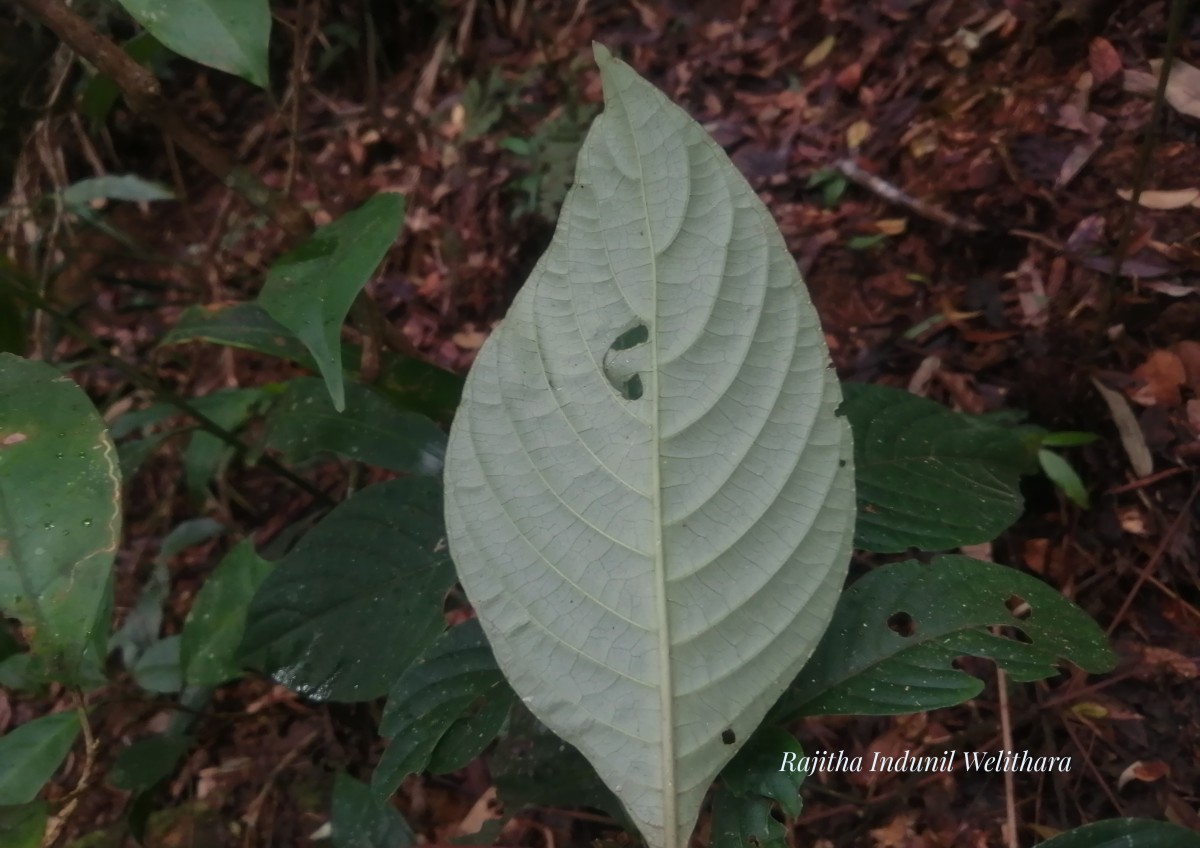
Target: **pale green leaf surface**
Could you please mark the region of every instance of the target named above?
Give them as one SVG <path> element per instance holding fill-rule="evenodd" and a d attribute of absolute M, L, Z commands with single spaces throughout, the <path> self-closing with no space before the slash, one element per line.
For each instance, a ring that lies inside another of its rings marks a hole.
<path fill-rule="evenodd" d="M 328 387 L 335 409 L 344 410 L 344 380 L 340 339 L 342 325 L 354 301 L 397 238 L 404 216 L 404 198 L 397 194 L 381 193 L 317 231 L 304 244 L 274 262 L 257 301 L 272 318 L 291 331 L 309 350 Z"/>
<path fill-rule="evenodd" d="M 99 199 L 145 202 L 175 199 L 173 193 L 161 184 L 149 181 L 135 175 L 108 175 L 81 180 L 65 188 L 61 193 L 62 202 L 68 206 L 85 207 Z"/>
<path fill-rule="evenodd" d="M 0 611 L 31 629 L 31 647 L 66 683 L 79 679 L 93 628 L 107 632 L 108 621 L 98 622 L 120 533 L 119 478 L 115 449 L 102 421 L 84 391 L 50 365 L 0 353 Z"/>
<path fill-rule="evenodd" d="M 268 86 L 268 50 L 271 26 L 269 0 L 118 0 L 127 12 L 162 44 L 177 53 L 201 64 L 239 76 L 263 88 Z"/>
<path fill-rule="evenodd" d="M 817 318 L 781 237 L 762 203 L 702 127 L 598 45 L 606 108 L 590 129 L 554 238 L 500 327 L 484 345 L 468 378 L 447 453 L 446 517 L 451 553 L 503 671 L 529 708 L 556 733 L 580 749 L 622 801 L 651 848 L 686 844 L 708 785 L 751 733 L 814 648 L 833 612 L 849 557 L 855 512 L 849 428 L 834 415 L 841 398 Z"/>

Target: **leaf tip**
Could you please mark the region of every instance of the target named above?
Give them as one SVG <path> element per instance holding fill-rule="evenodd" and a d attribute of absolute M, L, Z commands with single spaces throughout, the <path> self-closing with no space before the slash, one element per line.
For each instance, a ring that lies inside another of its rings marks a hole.
<path fill-rule="evenodd" d="M 607 66 L 612 64 L 615 60 L 608 48 L 599 41 L 593 41 L 592 45 L 595 62 L 602 70 Z"/>

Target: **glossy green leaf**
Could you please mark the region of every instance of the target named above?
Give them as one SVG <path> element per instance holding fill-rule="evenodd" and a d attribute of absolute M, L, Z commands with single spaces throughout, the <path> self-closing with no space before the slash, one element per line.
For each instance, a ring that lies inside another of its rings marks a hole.
<path fill-rule="evenodd" d="M 48 819 L 48 805 L 43 801 L 35 801 L 18 806 L 0 807 L 0 844 L 8 848 L 41 848 Z"/>
<path fill-rule="evenodd" d="M 190 0 L 182 3 L 175 0 L 118 0 L 128 13 L 166 47 L 182 56 L 209 67 L 237 75 L 262 88 L 269 86 L 268 51 L 271 28 L 271 15 L 268 0 Z"/>
<path fill-rule="evenodd" d="M 1019 488 L 1019 476 L 1032 471 L 1030 454 L 1015 433 L 977 418 L 957 413 L 931 401 L 897 389 L 874 385 L 849 383 L 842 385 L 846 400 L 841 409 L 853 428 L 858 506 L 857 547 L 878 552 L 900 552 L 912 548 L 936 551 L 992 540 L 1018 518 L 1024 505 Z"/>
<path fill-rule="evenodd" d="M 1175 824 L 1145 819 L 1121 818 L 1097 822 L 1083 826 L 1038 843 L 1037 848 L 1200 848 L 1200 834 Z"/>
<path fill-rule="evenodd" d="M 775 711 L 780 718 L 822 714 L 896 715 L 951 706 L 973 698 L 983 689 L 983 682 L 952 665 L 956 657 L 970 655 L 992 659 L 1019 683 L 1054 677 L 1058 663 L 1068 661 L 1094 674 L 1111 670 L 1116 660 L 1102 631 L 1088 615 L 1040 580 L 1007 567 L 960 556 L 941 556 L 928 565 L 911 560 L 876 569 L 852 585 L 842 597 L 824 640 Z M 989 632 L 991 625 L 1020 630 L 1028 641 Z"/>
<path fill-rule="evenodd" d="M 398 236 L 404 217 L 404 198 L 397 194 L 381 193 L 320 229 L 303 244 L 279 259 L 272 266 L 258 300 L 269 315 L 292 332 L 308 349 L 325 381 L 335 408 L 340 411 L 344 408 L 344 383 L 340 338 L 342 325 L 353 303 Z"/>
<path fill-rule="evenodd" d="M 32 801 L 62 764 L 81 730 L 80 717 L 74 712 L 64 712 L 44 716 L 28 721 L 0 737 L 0 805 L 21 805 Z"/>
<path fill-rule="evenodd" d="M 181 659 L 186 683 L 215 686 L 240 676 L 241 668 L 237 661 L 237 650 L 242 638 L 248 609 L 256 591 L 274 566 L 258 556 L 251 541 L 245 540 L 229 552 L 202 586 L 185 621 L 182 632 Z"/>
<path fill-rule="evenodd" d="M 120 479 L 116 465 L 116 452 L 102 421 L 84 391 L 49 365 L 0 353 L 0 611 L 29 627 L 32 650 L 42 657 L 64 683 L 90 676 L 83 664 L 93 630 L 107 634 L 108 620 L 99 621 L 120 532 Z"/>
<path fill-rule="evenodd" d="M 785 826 L 771 815 L 771 801 L 761 797 L 739 797 L 723 788 L 718 788 L 713 795 L 712 828 L 710 839 L 710 848 L 786 848 L 787 844 Z"/>
<path fill-rule="evenodd" d="M 368 786 L 340 772 L 335 777 L 330 815 L 331 841 L 334 848 L 405 848 L 418 844 L 413 831 L 398 810 L 387 801 L 376 796 Z"/>
<path fill-rule="evenodd" d="M 785 730 L 772 724 L 763 724 L 721 773 L 721 779 L 730 794 L 745 798 L 765 797 L 778 803 L 785 813 L 794 817 L 801 813 L 799 790 L 808 775 L 803 771 L 780 770 L 786 753 L 793 754 L 797 763 L 803 755 L 803 749 L 796 737 Z"/>
<path fill-rule="evenodd" d="M 265 669 L 275 680 L 311 698 L 364 702 L 387 693 L 403 671 L 432 643 L 443 628 L 442 603 L 455 578 L 444 541 L 441 488 L 435 479 L 411 477 L 368 486 L 337 507 L 290 552 L 261 584 L 250 607 L 238 660 Z"/>
<path fill-rule="evenodd" d="M 1037 454 L 1039 463 L 1046 476 L 1061 489 L 1064 494 L 1072 501 L 1079 506 L 1086 509 L 1090 506 L 1090 498 L 1086 487 L 1076 471 L 1067 460 L 1050 450 L 1040 449 Z"/>
<path fill-rule="evenodd" d="M 461 579 L 503 670 L 522 700 L 554 731 L 580 749 L 624 804 L 651 848 L 685 845 L 712 779 L 739 749 L 814 648 L 830 618 L 845 575 L 854 523 L 850 429 L 834 413 L 841 399 L 816 314 L 778 231 L 759 198 L 703 129 L 627 66 L 597 46 L 606 110 L 590 129 L 553 241 L 470 371 L 447 451 L 446 509 L 449 544 Z"/>
<path fill-rule="evenodd" d="M 372 777 L 373 791 L 384 797 L 391 795 L 407 775 L 427 770 L 438 774 L 462 768 L 494 740 L 511 708 L 513 693 L 499 671 L 477 621 L 472 619 L 444 632 L 416 662 L 401 674 L 391 691 L 380 724 L 380 735 L 392 739 Z"/>
<path fill-rule="evenodd" d="M 304 345 L 288 329 L 273 318 L 258 303 L 247 302 L 188 307 L 181 315 L 173 328 L 165 334 L 159 345 L 164 346 L 202 341 L 248 350 L 267 355 L 280 357 L 315 368 L 315 364 Z"/>
<path fill-rule="evenodd" d="M 160 184 L 146 180 L 135 175 L 107 175 L 80 180 L 61 191 L 61 199 L 67 207 L 87 207 L 95 200 L 114 200 L 140 202 L 171 200 L 175 197 L 170 190 Z"/>
<path fill-rule="evenodd" d="M 289 382 L 283 394 L 267 414 L 264 441 L 266 445 L 279 451 L 291 462 L 305 462 L 322 453 L 331 452 L 347 458 L 399 472 L 426 475 L 440 473 L 444 461 L 445 435 L 431 420 L 422 415 L 401 409 L 377 391 L 358 383 L 351 382 L 345 386 L 345 409 L 341 413 L 333 407 L 324 384 L 316 378 L 301 378 Z"/>
<path fill-rule="evenodd" d="M 191 737 L 164 733 L 135 741 L 119 752 L 108 776 L 108 782 L 115 788 L 136 793 L 148 790 L 175 772 L 193 742 Z"/>

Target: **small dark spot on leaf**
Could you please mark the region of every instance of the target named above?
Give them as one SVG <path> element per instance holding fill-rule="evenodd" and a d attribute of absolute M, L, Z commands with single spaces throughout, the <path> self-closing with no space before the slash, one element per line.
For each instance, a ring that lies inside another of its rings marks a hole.
<path fill-rule="evenodd" d="M 916 622 L 910 614 L 904 611 L 898 611 L 889 616 L 887 620 L 887 625 L 889 629 L 905 638 L 913 636 L 916 631 Z"/>
<path fill-rule="evenodd" d="M 846 464 L 846 460 L 839 460 L 839 467 L 845 467 L 847 463 Z"/>
<path fill-rule="evenodd" d="M 640 375 L 635 374 L 620 387 L 622 395 L 627 399 L 632 400 L 640 399 L 643 395 L 644 391 L 643 384 Z"/>
<path fill-rule="evenodd" d="M 729 745 L 736 743 L 736 735 L 733 730 L 727 728 L 722 732 L 721 737 L 723 743 Z"/>

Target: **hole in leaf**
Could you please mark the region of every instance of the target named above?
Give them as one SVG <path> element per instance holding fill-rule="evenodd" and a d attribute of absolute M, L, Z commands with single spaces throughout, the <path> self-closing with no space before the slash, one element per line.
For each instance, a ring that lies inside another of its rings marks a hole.
<path fill-rule="evenodd" d="M 722 732 L 721 737 L 723 743 L 729 745 L 736 743 L 736 735 L 733 730 L 727 728 Z"/>
<path fill-rule="evenodd" d="M 913 636 L 916 631 L 916 622 L 910 614 L 904 611 L 898 611 L 889 616 L 887 620 L 887 625 L 889 629 L 901 636 L 907 638 Z"/>
<path fill-rule="evenodd" d="M 613 342 L 610 349 L 616 351 L 627 350 L 636 346 L 647 342 L 649 337 L 647 325 L 643 324 L 638 324 L 619 335 Z"/>
<path fill-rule="evenodd" d="M 846 465 L 846 460 L 839 460 L 839 467 L 845 467 Z"/>
<path fill-rule="evenodd" d="M 1005 600 L 1005 605 L 1011 615 L 1018 620 L 1026 620 L 1031 616 L 1032 612 L 1031 607 L 1027 601 L 1019 596 L 1012 595 Z"/>
<path fill-rule="evenodd" d="M 643 395 L 643 384 L 640 376 L 636 374 L 619 386 L 621 393 L 626 399 L 633 400 L 639 400 Z"/>

